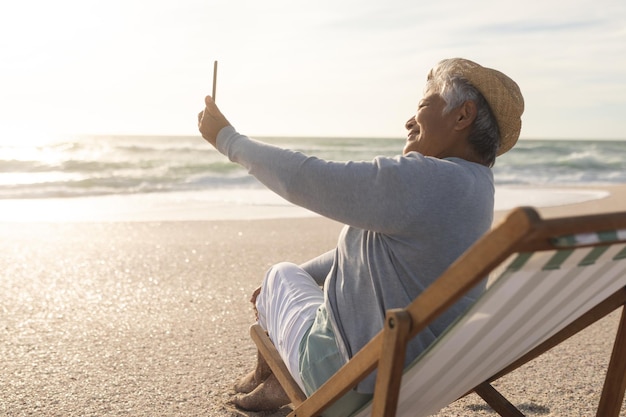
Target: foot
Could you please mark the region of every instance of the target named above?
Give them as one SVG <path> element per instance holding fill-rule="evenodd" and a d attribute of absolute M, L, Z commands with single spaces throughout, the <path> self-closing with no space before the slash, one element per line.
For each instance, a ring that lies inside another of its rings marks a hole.
<path fill-rule="evenodd" d="M 235 392 L 247 394 L 251 392 L 257 388 L 263 381 L 257 380 L 256 376 L 257 372 L 252 371 L 242 378 L 236 384 L 235 382 L 234 388 Z"/>
<path fill-rule="evenodd" d="M 243 393 L 247 394 L 253 391 L 269 377 L 272 373 L 267 363 L 259 353 L 257 359 L 257 364 L 254 370 L 242 378 L 234 386 L 234 390 L 238 393 Z"/>
<path fill-rule="evenodd" d="M 244 395 L 238 395 L 233 398 L 232 403 L 239 408 L 250 411 L 267 411 L 276 410 L 289 403 L 290 400 L 278 381 L 272 373 L 264 382 L 259 385 L 251 392 Z"/>

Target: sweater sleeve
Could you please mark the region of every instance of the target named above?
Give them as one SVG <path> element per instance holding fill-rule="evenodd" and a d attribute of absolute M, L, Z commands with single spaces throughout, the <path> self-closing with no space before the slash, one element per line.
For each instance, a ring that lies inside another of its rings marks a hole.
<path fill-rule="evenodd" d="M 414 218 L 416 208 L 410 195 L 416 190 L 406 176 L 407 167 L 401 168 L 403 158 L 386 158 L 380 157 L 368 162 L 341 162 L 327 161 L 253 140 L 236 132 L 233 127 L 229 126 L 222 129 L 218 135 L 217 149 L 232 161 L 240 164 L 268 188 L 292 203 L 337 221 L 359 228 L 391 234 L 404 226 L 403 218 L 410 219 Z"/>
<path fill-rule="evenodd" d="M 299 266 L 303 269 L 315 280 L 318 285 L 323 286 L 326 279 L 332 267 L 334 260 L 336 250 L 332 250 L 323 254 L 304 263 Z"/>

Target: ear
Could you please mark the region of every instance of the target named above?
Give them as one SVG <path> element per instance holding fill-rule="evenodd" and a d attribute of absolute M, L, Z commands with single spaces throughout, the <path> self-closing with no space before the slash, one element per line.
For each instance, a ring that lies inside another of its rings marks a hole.
<path fill-rule="evenodd" d="M 476 118 L 477 116 L 477 108 L 475 102 L 471 100 L 466 100 L 462 105 L 458 107 L 455 121 L 456 123 L 455 128 L 458 130 L 462 130 L 471 126 Z"/>

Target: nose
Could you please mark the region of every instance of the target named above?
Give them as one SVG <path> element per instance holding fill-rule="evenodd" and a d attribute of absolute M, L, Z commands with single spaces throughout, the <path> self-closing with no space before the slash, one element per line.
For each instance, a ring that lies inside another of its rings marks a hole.
<path fill-rule="evenodd" d="M 414 116 L 410 117 L 405 124 L 406 131 L 407 130 L 411 131 L 416 124 L 416 120 Z"/>

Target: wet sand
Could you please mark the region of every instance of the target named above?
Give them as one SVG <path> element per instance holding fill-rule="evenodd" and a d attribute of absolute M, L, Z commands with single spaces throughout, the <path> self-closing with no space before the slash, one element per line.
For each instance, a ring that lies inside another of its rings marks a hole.
<path fill-rule="evenodd" d="M 333 247 L 341 224 L 315 217 L 275 220 L 78 223 L 0 223 L 0 338 L 0 416 L 236 416 L 285 415 L 290 411 L 287 407 L 275 414 L 243 413 L 228 405 L 232 383 L 252 367 L 256 350 L 247 333 L 253 317 L 247 300 L 269 266 L 280 261 L 302 262 Z M 598 399 L 618 317 L 614 313 L 548 354 L 495 384 L 529 416 L 590 416 Z M 626 210 L 626 186 L 614 186 L 609 198 L 540 210 L 547 218 L 567 214 Z M 471 395 L 443 410 L 437 416 L 496 416 L 477 396 Z M 498 212 L 496 222 L 506 213 Z"/>

